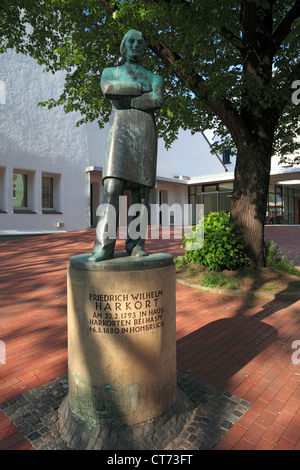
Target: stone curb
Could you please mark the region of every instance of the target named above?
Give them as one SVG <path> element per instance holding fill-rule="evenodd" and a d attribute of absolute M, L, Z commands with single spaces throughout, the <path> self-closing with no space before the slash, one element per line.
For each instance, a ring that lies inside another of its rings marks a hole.
<path fill-rule="evenodd" d="M 203 292 L 213 293 L 226 295 L 230 296 L 251 297 L 255 297 L 264 298 L 264 297 L 273 299 L 286 298 L 294 298 L 299 299 L 300 295 L 300 292 L 280 292 L 276 293 L 272 292 L 267 292 L 259 290 L 249 291 L 231 290 L 219 288 L 215 288 L 205 287 L 198 284 L 183 280 L 176 277 L 176 281 L 177 283 L 188 287 L 195 288 Z"/>

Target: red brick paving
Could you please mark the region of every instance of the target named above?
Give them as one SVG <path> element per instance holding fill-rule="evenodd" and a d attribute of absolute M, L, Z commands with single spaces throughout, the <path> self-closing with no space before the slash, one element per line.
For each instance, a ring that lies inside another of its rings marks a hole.
<path fill-rule="evenodd" d="M 215 448 L 230 450 L 300 450 L 300 365 L 292 364 L 293 340 L 300 340 L 300 300 L 296 298 L 253 298 L 213 294 L 177 284 L 177 354 L 178 368 L 250 402 L 251 406 L 247 413 L 231 428 Z M 94 230 L 86 230 L 77 232 L 1 241 L 0 303 L 0 339 L 6 344 L 6 364 L 0 366 L 0 404 L 14 397 L 62 375 L 67 372 L 66 272 L 69 257 L 79 253 L 89 252 L 93 244 Z M 266 238 L 272 238 L 282 248 L 288 248 L 290 256 L 300 265 L 300 229 L 289 227 L 266 227 Z M 28 450 L 32 448 L 15 426 L 0 411 L 0 450 Z M 178 240 L 148 242 L 149 250 L 171 252 L 176 256 L 182 251 Z"/>

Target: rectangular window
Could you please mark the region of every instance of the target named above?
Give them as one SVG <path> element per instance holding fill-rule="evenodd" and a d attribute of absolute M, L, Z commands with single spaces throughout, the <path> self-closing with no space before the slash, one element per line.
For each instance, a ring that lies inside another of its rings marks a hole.
<path fill-rule="evenodd" d="M 218 210 L 220 211 L 224 211 L 229 213 L 231 209 L 231 204 L 232 192 L 219 192 L 219 205 Z"/>
<path fill-rule="evenodd" d="M 28 178 L 27 174 L 17 173 L 13 173 L 13 207 L 16 208 L 23 209 L 27 209 L 28 205 Z"/>
<path fill-rule="evenodd" d="M 222 159 L 224 164 L 229 164 L 231 163 L 230 159 L 231 153 L 231 149 L 227 149 L 223 152 L 222 157 Z"/>
<path fill-rule="evenodd" d="M 203 192 L 215 192 L 219 189 L 218 188 L 216 184 L 212 185 L 207 185 L 203 186 Z"/>
<path fill-rule="evenodd" d="M 295 201 L 294 197 L 289 197 L 288 213 L 289 217 L 288 218 L 288 222 L 289 224 L 293 224 L 296 223 L 295 220 Z"/>
<path fill-rule="evenodd" d="M 46 176 L 42 176 L 42 209 L 53 209 L 53 178 L 51 177 Z"/>
<path fill-rule="evenodd" d="M 205 194 L 203 198 L 204 210 L 204 215 L 208 215 L 210 212 L 214 212 L 218 211 L 218 202 L 217 193 L 213 193 L 215 194 Z"/>
<path fill-rule="evenodd" d="M 5 213 L 6 211 L 6 196 L 5 192 L 6 186 L 5 178 L 6 172 L 6 168 L 4 167 L 0 167 L 0 213 Z"/>
<path fill-rule="evenodd" d="M 233 191 L 233 182 L 228 182 L 230 183 L 219 183 L 219 191 L 222 192 Z"/>

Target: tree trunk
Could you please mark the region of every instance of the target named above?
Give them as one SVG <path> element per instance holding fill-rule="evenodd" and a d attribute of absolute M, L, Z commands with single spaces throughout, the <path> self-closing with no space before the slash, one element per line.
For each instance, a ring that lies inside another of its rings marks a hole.
<path fill-rule="evenodd" d="M 238 148 L 237 160 L 235 170 L 235 177 L 231 209 L 231 220 L 237 222 L 244 240 L 248 247 L 248 255 L 252 264 L 259 266 L 265 266 L 264 227 L 265 223 L 269 186 L 271 159 L 271 150 L 266 151 L 260 146 L 253 142 L 246 144 L 244 141 L 244 145 Z"/>

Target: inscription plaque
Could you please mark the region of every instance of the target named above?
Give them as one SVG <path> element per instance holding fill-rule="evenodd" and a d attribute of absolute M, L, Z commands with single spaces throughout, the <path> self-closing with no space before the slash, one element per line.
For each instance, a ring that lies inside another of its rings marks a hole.
<path fill-rule="evenodd" d="M 89 318 L 90 333 L 109 334 L 117 334 L 132 333 L 147 332 L 164 326 L 164 318 L 163 313 L 164 309 L 162 300 L 163 294 L 163 290 L 154 291 L 132 294 L 101 294 L 89 293 L 89 299 L 94 307 L 92 318 Z"/>

